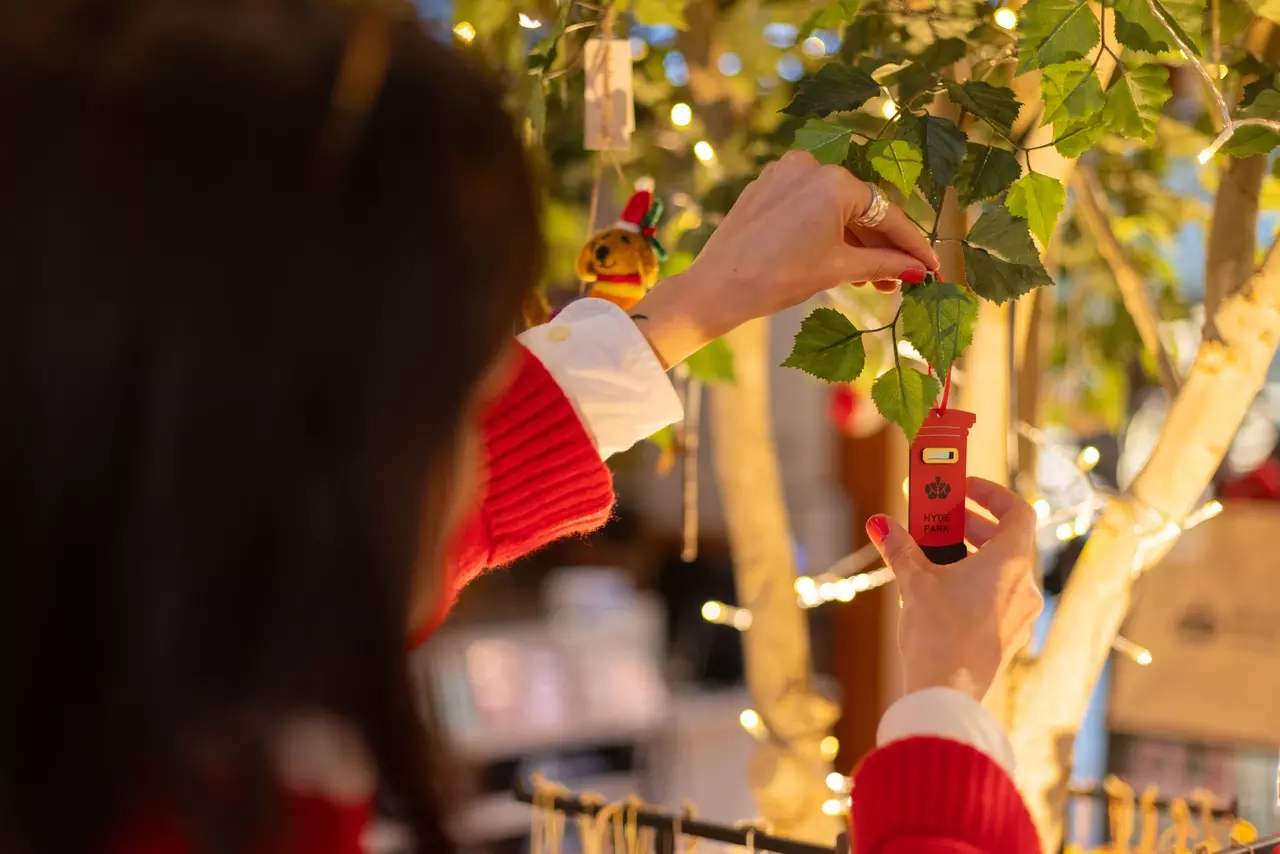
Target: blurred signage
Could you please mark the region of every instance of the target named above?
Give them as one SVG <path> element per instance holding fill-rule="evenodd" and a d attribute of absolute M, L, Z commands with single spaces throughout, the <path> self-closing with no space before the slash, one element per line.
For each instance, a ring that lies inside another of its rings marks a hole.
<path fill-rule="evenodd" d="M 1167 557 L 1144 576 L 1135 590 L 1134 604 L 1122 634 L 1152 651 L 1152 662 L 1146 667 L 1116 656 L 1110 719 L 1113 730 L 1164 735 L 1207 742 L 1280 746 L 1280 726 L 1273 711 L 1280 698 L 1280 554 L 1272 540 L 1280 530 L 1280 504 L 1229 501 L 1222 515 L 1184 534 Z"/>

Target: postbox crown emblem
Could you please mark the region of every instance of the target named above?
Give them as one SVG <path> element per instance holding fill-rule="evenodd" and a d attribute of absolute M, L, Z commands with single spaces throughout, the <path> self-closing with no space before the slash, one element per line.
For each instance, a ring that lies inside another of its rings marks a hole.
<path fill-rule="evenodd" d="M 936 476 L 933 481 L 925 484 L 924 489 L 926 496 L 930 499 L 941 500 L 947 498 L 950 493 L 951 489 L 950 485 L 942 480 L 940 476 Z"/>

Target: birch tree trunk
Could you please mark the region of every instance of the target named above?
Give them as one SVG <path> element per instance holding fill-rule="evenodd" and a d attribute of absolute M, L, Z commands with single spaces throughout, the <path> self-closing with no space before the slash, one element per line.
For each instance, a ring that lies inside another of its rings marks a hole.
<path fill-rule="evenodd" d="M 1072 572 L 1041 656 L 1022 675 L 1013 700 L 1011 736 L 1017 761 L 1017 780 L 1040 830 L 1044 851 L 1055 852 L 1061 845 L 1071 747 L 1089 699 L 1129 605 L 1136 567 L 1152 565 L 1177 541 L 1167 524 L 1179 522 L 1198 505 L 1252 402 L 1264 383 L 1280 337 L 1280 251 L 1273 247 L 1263 265 L 1237 292 L 1223 299 L 1213 320 L 1220 340 L 1206 339 L 1172 406 L 1154 453 L 1125 495 L 1109 504 Z M 1164 529 L 1171 535 L 1156 544 L 1143 538 Z"/>
<path fill-rule="evenodd" d="M 838 713 L 835 705 L 813 692 L 807 615 L 797 605 L 794 583 L 796 575 L 793 541 L 783 495 L 769 402 L 768 321 L 757 319 L 726 336 L 734 353 L 736 382 L 711 386 L 713 454 L 733 560 L 739 603 L 753 614 L 751 626 L 743 635 L 747 688 L 767 732 L 749 763 L 749 785 L 766 822 L 773 832 L 815 843 L 830 844 L 839 830 L 838 821 L 822 812 L 823 803 L 833 796 L 824 783 L 832 763 L 822 757 L 820 743 L 830 732 Z"/>

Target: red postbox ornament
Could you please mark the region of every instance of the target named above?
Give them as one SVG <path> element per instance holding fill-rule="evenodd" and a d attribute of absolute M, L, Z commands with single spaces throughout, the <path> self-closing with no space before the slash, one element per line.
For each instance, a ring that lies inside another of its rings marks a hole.
<path fill-rule="evenodd" d="M 955 409 L 933 408 L 926 416 L 912 444 L 909 478 L 909 531 L 926 556 L 936 564 L 952 564 L 967 556 L 965 542 L 966 465 L 968 432 L 976 420 L 975 414 Z"/>

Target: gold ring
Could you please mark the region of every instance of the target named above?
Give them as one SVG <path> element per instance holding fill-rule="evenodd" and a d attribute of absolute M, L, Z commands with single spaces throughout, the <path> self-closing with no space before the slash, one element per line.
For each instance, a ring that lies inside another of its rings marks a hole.
<path fill-rule="evenodd" d="M 869 184 L 871 192 L 871 199 L 865 211 L 853 220 L 853 224 L 868 228 L 875 228 L 886 218 L 889 208 L 889 204 L 880 188 L 874 184 Z"/>

